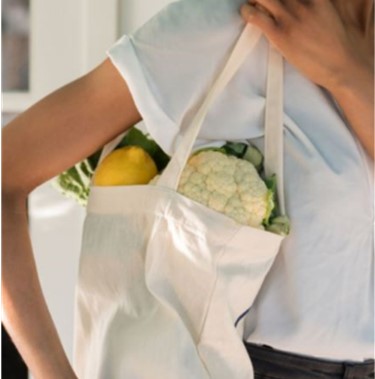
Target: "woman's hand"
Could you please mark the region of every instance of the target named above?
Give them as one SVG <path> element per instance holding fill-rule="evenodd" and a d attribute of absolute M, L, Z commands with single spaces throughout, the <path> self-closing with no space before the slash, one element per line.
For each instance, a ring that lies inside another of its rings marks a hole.
<path fill-rule="evenodd" d="M 248 0 L 248 4 L 244 4 L 241 8 L 241 13 L 245 21 L 253 24 L 260 28 L 268 39 L 286 59 L 312 81 L 328 90 L 340 106 L 354 132 L 370 156 L 374 157 L 374 21 L 373 17 L 374 5 L 374 0 Z"/>
<path fill-rule="evenodd" d="M 312 81 L 331 91 L 345 83 L 353 77 L 353 71 L 362 70 L 373 71 L 373 31 L 372 14 L 373 0 L 280 0 L 250 0 L 241 9 L 242 16 L 246 21 L 255 25 L 261 29 L 272 44 L 280 51 L 287 61 L 293 65 Z"/>

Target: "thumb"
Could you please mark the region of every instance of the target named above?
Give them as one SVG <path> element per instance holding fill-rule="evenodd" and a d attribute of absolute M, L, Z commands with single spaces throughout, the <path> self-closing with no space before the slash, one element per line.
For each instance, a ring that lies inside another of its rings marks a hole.
<path fill-rule="evenodd" d="M 263 8 L 248 4 L 244 4 L 240 9 L 241 15 L 245 22 L 250 23 L 256 26 L 271 40 L 275 37 L 277 30 L 277 26 L 275 20 L 269 12 Z"/>

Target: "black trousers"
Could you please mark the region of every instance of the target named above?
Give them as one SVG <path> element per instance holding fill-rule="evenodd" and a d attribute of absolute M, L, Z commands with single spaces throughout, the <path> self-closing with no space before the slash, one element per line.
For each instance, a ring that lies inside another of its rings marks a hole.
<path fill-rule="evenodd" d="M 309 357 L 276 350 L 269 346 L 252 344 L 245 342 L 245 344 L 253 365 L 255 374 L 255 379 L 365 379 L 374 378 L 374 360 L 367 360 L 363 362 L 337 362 Z"/>

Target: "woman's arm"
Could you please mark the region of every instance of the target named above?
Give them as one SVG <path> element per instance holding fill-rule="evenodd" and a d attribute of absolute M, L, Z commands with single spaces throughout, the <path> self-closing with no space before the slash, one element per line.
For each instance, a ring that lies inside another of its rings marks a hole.
<path fill-rule="evenodd" d="M 242 5 L 241 12 L 244 19 L 260 28 L 271 42 L 284 56 L 291 63 L 315 83 L 327 89 L 337 101 L 347 118 L 349 123 L 370 156 L 374 157 L 374 47 L 373 0 L 358 0 L 354 1 L 342 0 L 249 0 L 249 4 Z"/>
<path fill-rule="evenodd" d="M 76 377 L 67 359 L 43 297 L 33 256 L 27 221 L 26 204 L 27 195 L 39 185 L 95 152 L 108 141 L 140 120 L 140 116 L 134 104 L 126 84 L 108 58 L 104 63 L 87 75 L 51 94 L 22 114 L 3 129 L 2 134 L 2 279 L 3 323 L 33 375 L 37 379 L 67 379 Z"/>

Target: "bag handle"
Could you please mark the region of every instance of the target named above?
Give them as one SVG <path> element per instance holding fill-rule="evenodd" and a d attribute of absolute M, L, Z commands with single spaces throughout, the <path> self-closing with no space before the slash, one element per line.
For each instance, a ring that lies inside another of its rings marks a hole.
<path fill-rule="evenodd" d="M 205 118 L 206 115 L 212 104 L 235 74 L 251 51 L 253 50 L 260 38 L 261 34 L 260 30 L 251 25 L 247 24 L 236 44 L 230 57 L 224 69 L 216 80 L 182 139 L 176 152 L 158 180 L 156 185 L 168 187 L 176 191 L 183 170 L 192 152 L 193 147 Z M 280 214 L 285 215 L 284 179 L 283 170 L 283 57 L 269 44 L 268 69 L 265 114 L 265 142 L 264 163 L 266 176 L 271 176 L 275 173 L 277 180 L 277 194 Z"/>
<path fill-rule="evenodd" d="M 214 83 L 200 108 L 193 119 L 171 160 L 161 175 L 156 185 L 168 187 L 176 191 L 183 170 L 191 154 L 193 147 L 205 118 L 212 104 L 238 70 L 248 55 L 255 47 L 261 36 L 261 31 L 248 23 L 239 38 L 223 70 Z M 270 45 L 269 49 L 265 120 L 265 146 L 264 161 L 266 176 L 276 175 L 278 200 L 281 214 L 285 215 L 285 207 L 283 177 L 283 66 L 283 60 L 280 54 Z M 105 145 L 102 151 L 99 163 L 118 145 L 127 133 L 126 131 Z"/>
<path fill-rule="evenodd" d="M 248 23 L 239 38 L 227 63 L 216 82 L 211 88 L 211 90 L 192 122 L 190 127 L 187 130 L 191 132 L 192 136 L 191 146 L 186 155 L 186 159 L 182 159 L 186 161 L 189 157 L 196 139 L 199 133 L 201 125 L 211 105 L 233 76 L 247 56 L 253 49 L 261 36 L 261 31 Z M 98 166 L 110 152 L 111 153 L 127 134 L 129 130 L 127 130 L 114 138 L 103 147 L 98 163 Z M 166 171 L 173 161 L 173 157 L 169 164 L 162 174 L 163 179 L 159 178 L 159 183 L 166 183 L 161 185 L 177 189 L 177 185 L 169 184 L 168 174 L 173 175 L 172 169 Z M 179 182 L 180 173 L 174 182 Z M 175 158 L 180 162 L 183 157 Z M 195 122 L 195 127 L 192 126 Z M 184 163 L 182 167 L 186 166 Z M 186 141 L 188 138 L 186 135 Z"/>
<path fill-rule="evenodd" d="M 284 175 L 284 157 L 283 134 L 283 59 L 279 52 L 271 45 L 269 45 L 267 88 L 266 97 L 265 124 L 265 140 L 264 163 L 265 173 L 267 177 L 271 176 L 275 173 L 277 181 L 277 193 L 279 209 L 281 215 L 285 215 Z"/>
<path fill-rule="evenodd" d="M 255 47 L 261 36 L 261 31 L 257 28 L 249 24 L 247 24 L 239 38 L 224 68 L 212 86 L 201 106 L 196 114 L 177 148 L 177 150 L 164 170 L 157 182 L 158 186 L 168 187 L 176 191 L 183 170 L 192 152 L 194 144 L 197 138 L 205 118 L 211 106 L 238 70 L 248 55 Z"/>

